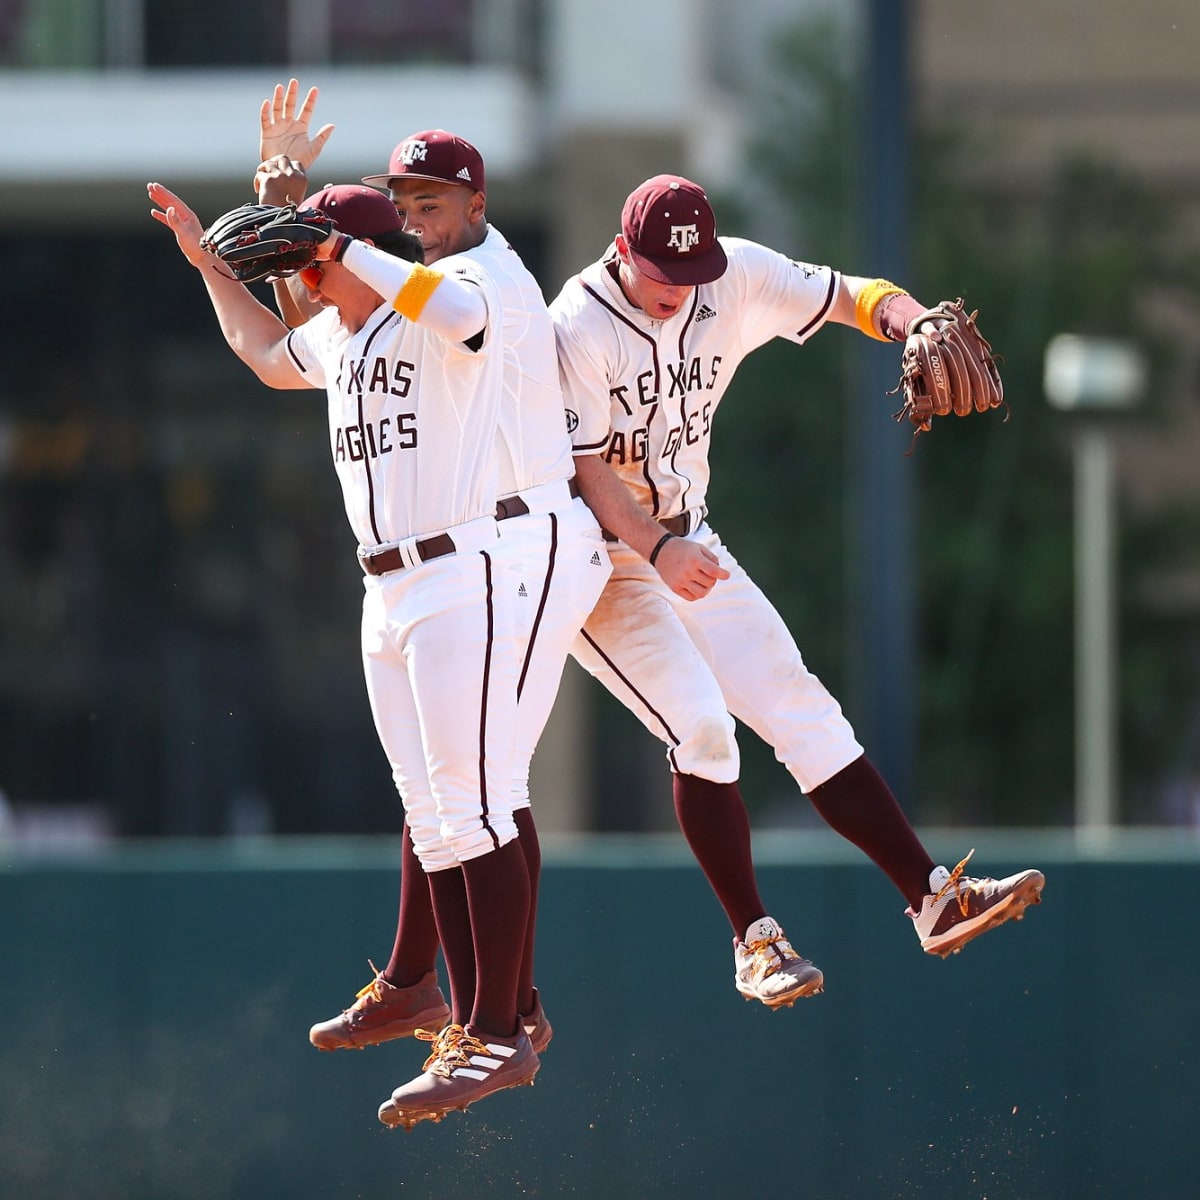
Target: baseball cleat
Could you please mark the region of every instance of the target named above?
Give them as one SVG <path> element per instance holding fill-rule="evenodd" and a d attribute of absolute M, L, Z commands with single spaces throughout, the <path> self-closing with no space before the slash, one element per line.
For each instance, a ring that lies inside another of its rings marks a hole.
<path fill-rule="evenodd" d="M 913 920 L 923 951 L 944 957 L 959 951 L 973 938 L 1011 919 L 1022 920 L 1028 905 L 1040 903 L 1045 880 L 1041 871 L 1031 869 L 1000 879 L 967 877 L 962 873 L 973 853 L 973 849 L 951 872 L 939 865 L 930 873 L 930 893 L 925 896 L 919 914 L 909 907 L 905 913 Z"/>
<path fill-rule="evenodd" d="M 539 991 L 534 987 L 534 1009 L 528 1014 L 522 1015 L 520 1019 L 525 1032 L 531 1042 L 534 1052 L 539 1055 L 546 1049 L 553 1037 L 553 1029 L 543 1010 Z"/>
<path fill-rule="evenodd" d="M 764 917 L 750 925 L 743 941 L 734 942 L 735 970 L 735 985 L 746 1000 L 758 1000 L 771 1009 L 792 1006 L 797 999 L 823 992 L 823 974 L 812 962 L 800 956 L 791 946 L 779 925 L 771 917 Z"/>
<path fill-rule="evenodd" d="M 471 1105 L 501 1090 L 532 1084 L 541 1064 L 523 1027 L 514 1037 L 481 1039 L 469 1034 L 462 1025 L 450 1024 L 437 1034 L 419 1029 L 416 1037 L 433 1042 L 433 1051 L 424 1064 L 422 1074 L 394 1091 L 378 1110 L 379 1121 L 390 1127 L 401 1127 L 408 1131 L 421 1121 L 440 1122 L 449 1112 L 464 1111 Z"/>
<path fill-rule="evenodd" d="M 450 1020 L 450 1010 L 437 983 L 436 973 L 432 971 L 410 987 L 397 987 L 384 980 L 374 964 L 369 963 L 376 977 L 358 992 L 355 1003 L 336 1017 L 314 1025 L 310 1031 L 310 1043 L 320 1050 L 357 1049 L 412 1035 L 421 1027 L 442 1027 Z"/>

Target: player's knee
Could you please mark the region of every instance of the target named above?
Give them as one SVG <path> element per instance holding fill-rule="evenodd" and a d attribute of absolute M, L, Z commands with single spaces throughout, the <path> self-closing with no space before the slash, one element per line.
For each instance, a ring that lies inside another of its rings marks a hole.
<path fill-rule="evenodd" d="M 431 873 L 444 870 L 457 865 L 458 861 L 453 852 L 452 848 L 439 837 L 420 837 L 413 832 L 413 849 L 424 873 Z"/>
<path fill-rule="evenodd" d="M 675 772 L 700 777 L 716 783 L 729 783 L 737 781 L 740 771 L 740 755 L 736 740 L 734 723 L 727 715 L 725 719 L 707 718 L 697 723 L 692 732 L 668 752 Z"/>
<path fill-rule="evenodd" d="M 464 827 L 457 827 L 444 822 L 442 828 L 443 841 L 457 862 L 462 863 L 499 849 L 518 836 L 517 828 L 510 813 L 493 815 L 485 822 L 476 821 Z"/>

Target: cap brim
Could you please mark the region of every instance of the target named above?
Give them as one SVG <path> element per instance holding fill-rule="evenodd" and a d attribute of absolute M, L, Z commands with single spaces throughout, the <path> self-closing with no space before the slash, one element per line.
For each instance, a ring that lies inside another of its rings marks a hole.
<path fill-rule="evenodd" d="M 475 191 L 483 190 L 474 185 L 458 179 L 446 179 L 438 175 L 421 173 L 412 171 L 390 173 L 374 175 L 361 178 L 364 184 L 387 187 L 396 179 L 421 179 L 445 184 L 470 188 Z"/>
<path fill-rule="evenodd" d="M 727 256 L 719 241 L 714 241 L 712 247 L 702 255 L 676 260 L 657 260 L 649 258 L 630 247 L 629 255 L 640 273 L 657 282 L 675 286 L 694 286 L 714 281 L 724 274 L 728 264 Z"/>

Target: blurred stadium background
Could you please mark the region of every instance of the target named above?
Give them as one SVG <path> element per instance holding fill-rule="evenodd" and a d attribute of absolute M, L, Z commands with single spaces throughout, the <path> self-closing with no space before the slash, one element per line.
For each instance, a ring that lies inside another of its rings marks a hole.
<path fill-rule="evenodd" d="M 1200 174 L 1200 11 L 1189 0 L 1152 0 L 1102 11 L 1079 0 L 654 0 L 0 0 L 0 232 L 9 350 L 0 383 L 0 1003 L 10 1031 L 0 1062 L 0 1196 L 356 1195 L 391 1185 L 403 1195 L 753 1196 L 757 1178 L 817 1196 L 1118 1196 L 1129 1178 L 1171 1187 L 1195 1166 L 1195 1148 L 1158 1099 L 1195 1112 L 1195 1033 L 1183 1004 L 1196 985 L 1171 936 L 1195 899 L 1200 797 Z M 399 808 L 371 726 L 357 661 L 358 574 L 326 451 L 323 404 L 263 390 L 223 347 L 205 298 L 148 212 L 144 181 L 162 179 L 209 217 L 250 197 L 260 101 L 291 75 L 322 90 L 316 120 L 338 125 L 313 182 L 354 180 L 380 166 L 403 133 L 443 125 L 475 141 L 489 164 L 489 212 L 536 273 L 547 296 L 608 243 L 630 187 L 662 169 L 693 175 L 713 192 L 723 232 L 760 239 L 796 257 L 898 279 L 928 301 L 963 294 L 1000 353 L 1013 416 L 942 424 L 916 447 L 890 418 L 898 355 L 845 329 L 757 353 L 742 371 L 717 424 L 712 521 L 779 607 L 921 829 L 951 857 L 975 844 L 988 872 L 1036 856 L 1051 876 L 1044 908 L 950 964 L 917 962 L 875 876 L 828 841 L 771 753 L 744 735 L 744 792 L 783 908 L 813 906 L 814 957 L 847 973 L 820 1015 L 731 1012 L 717 911 L 679 853 L 660 748 L 573 668 L 534 768 L 548 861 L 543 959 L 568 1017 L 559 1047 L 579 1091 L 565 1117 L 547 1065 L 535 1118 L 495 1123 L 487 1152 L 445 1123 L 428 1164 L 403 1175 L 417 1140 L 355 1142 L 394 1081 L 323 1094 L 363 1110 L 335 1126 L 356 1160 L 324 1175 L 294 1145 L 341 1153 L 307 1122 L 312 1094 L 366 1064 L 304 1060 L 303 1028 L 337 1004 L 387 933 Z M 1118 343 L 1146 365 L 1148 385 L 1131 411 L 1087 416 L 1053 407 L 1044 380 L 1045 349 L 1062 333 Z M 1029 1070 L 1044 1109 L 1013 1141 L 971 1091 Z M 1112 517 L 1108 572 L 1081 587 L 1080 502 Z M 1077 495 L 1083 447 L 1101 440 L 1112 465 L 1106 492 Z M 1110 636 L 1078 646 L 1080 613 L 1099 594 L 1110 603 Z M 701 1060 L 721 1046 L 720 1082 L 672 1069 L 685 1044 Z M 504 1163 L 447 1184 L 438 1165 L 457 1152 Z M 1111 669 L 1109 711 L 1079 687 L 1086 667 Z M 1112 789 L 1105 817 L 1079 826 L 1090 779 Z M 332 915 L 361 895 L 363 948 Z M 675 974 L 696 960 L 712 972 L 680 1001 Z M 585 1118 L 597 1106 L 622 1112 L 619 1137 Z M 959 1123 L 949 1159 L 934 1152 L 938 1122 Z M 861 1137 L 891 1123 L 899 1130 L 872 1159 Z M 769 1121 L 747 1084 L 769 1072 Z M 603 1040 L 599 1069 L 579 1040 Z"/>

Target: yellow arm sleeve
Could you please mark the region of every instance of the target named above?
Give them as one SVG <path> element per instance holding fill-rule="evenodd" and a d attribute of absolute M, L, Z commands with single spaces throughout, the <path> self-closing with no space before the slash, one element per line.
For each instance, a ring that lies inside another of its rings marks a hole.
<path fill-rule="evenodd" d="M 417 321 L 431 296 L 444 277 L 441 272 L 427 267 L 419 263 L 413 263 L 410 275 L 392 302 L 393 308 L 403 316 L 413 321 Z"/>

